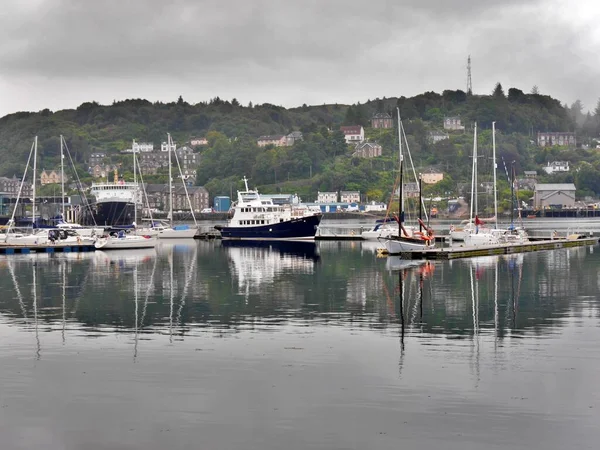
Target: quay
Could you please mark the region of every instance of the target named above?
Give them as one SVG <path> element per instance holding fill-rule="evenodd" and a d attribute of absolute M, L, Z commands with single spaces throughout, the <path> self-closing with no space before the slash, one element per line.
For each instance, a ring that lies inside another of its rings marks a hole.
<path fill-rule="evenodd" d="M 448 260 L 484 256 L 500 255 L 559 249 L 594 245 L 599 242 L 597 237 L 586 237 L 574 239 L 561 239 L 536 241 L 519 244 L 504 244 L 489 246 L 480 246 L 474 247 L 462 246 L 435 248 L 419 251 L 403 252 L 395 255 L 400 255 L 403 259 Z"/>

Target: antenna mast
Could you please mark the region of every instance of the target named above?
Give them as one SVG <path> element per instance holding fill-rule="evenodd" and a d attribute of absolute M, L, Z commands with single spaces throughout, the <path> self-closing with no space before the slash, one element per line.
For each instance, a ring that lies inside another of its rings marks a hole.
<path fill-rule="evenodd" d="M 472 86 L 471 67 L 471 57 L 469 54 L 468 58 L 467 71 L 467 95 L 470 96 L 472 95 Z"/>

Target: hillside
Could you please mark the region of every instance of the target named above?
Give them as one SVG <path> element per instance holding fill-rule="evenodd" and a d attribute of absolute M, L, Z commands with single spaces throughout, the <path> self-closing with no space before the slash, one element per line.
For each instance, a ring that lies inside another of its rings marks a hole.
<path fill-rule="evenodd" d="M 22 175 L 33 136 L 39 136 L 40 168 L 56 168 L 59 164 L 59 135 L 63 134 L 82 175 L 87 168 L 87 160 L 92 151 L 106 151 L 114 162 L 121 163 L 121 173 L 126 174 L 131 163 L 118 152 L 131 146 L 132 139 L 154 142 L 156 149 L 169 131 L 180 146 L 194 137 L 207 137 L 209 145 L 195 149 L 200 153 L 197 183 L 207 186 L 211 195 L 227 195 L 239 186 L 239 180 L 245 175 L 265 191 L 293 191 L 308 199 L 313 198 L 319 190 L 359 190 L 371 200 L 386 200 L 393 182 L 398 133 L 392 129 L 383 130 L 366 128 L 366 137 L 381 144 L 384 150 L 381 157 L 369 159 L 351 157 L 353 149 L 345 144 L 339 126 L 360 124 L 367 127 L 371 116 L 377 112 L 394 113 L 399 106 L 415 163 L 419 169 L 436 165 L 448 175 L 437 191 L 456 191 L 457 184 L 470 180 L 472 139 L 471 124 L 476 121 L 480 131 L 480 146 L 489 148 L 491 141 L 490 123 L 496 120 L 499 161 L 514 161 L 518 171 L 536 167 L 550 158 L 567 158 L 590 162 L 590 171 L 599 169 L 592 153 L 553 148 L 541 151 L 533 144 L 537 131 L 577 131 L 579 142 L 587 141 L 599 131 L 588 122 L 580 125 L 572 110 L 561 105 L 559 101 L 546 95 L 530 94 L 511 88 L 505 96 L 500 85 L 491 96 L 468 96 L 462 91 L 429 92 L 410 98 L 375 99 L 364 104 L 307 106 L 289 109 L 269 104 L 241 106 L 236 100 L 226 101 L 216 98 L 209 102 L 190 105 L 181 98 L 172 103 L 153 103 L 139 99 L 120 101 L 110 105 L 100 105 L 94 102 L 85 103 L 73 110 L 14 113 L 0 119 L 0 176 Z M 304 140 L 289 147 L 257 147 L 256 138 L 262 135 L 285 134 L 295 130 L 303 131 Z M 459 116 L 468 129 L 463 132 L 450 132 L 450 139 L 433 144 L 428 137 L 431 130 L 441 130 L 444 116 Z M 148 181 L 164 181 L 164 173 L 148 177 Z"/>

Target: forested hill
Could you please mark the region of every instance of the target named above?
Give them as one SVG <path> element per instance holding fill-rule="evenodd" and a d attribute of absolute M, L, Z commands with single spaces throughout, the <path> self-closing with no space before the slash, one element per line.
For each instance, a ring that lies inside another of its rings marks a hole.
<path fill-rule="evenodd" d="M 36 113 L 20 112 L 0 118 L 0 176 L 9 176 L 22 174 L 34 136 L 38 135 L 39 168 L 57 168 L 60 148 L 59 135 L 64 135 L 73 156 L 83 169 L 90 153 L 101 150 L 120 159 L 119 152 L 131 146 L 132 139 L 142 142 L 151 141 L 158 149 L 169 131 L 180 146 L 194 137 L 207 137 L 210 145 L 196 149 L 201 153 L 198 182 L 210 188 L 211 195 L 229 194 L 231 183 L 246 175 L 258 186 L 294 189 L 307 194 L 330 189 L 359 189 L 364 193 L 371 189 L 372 198 L 383 197 L 390 184 L 389 174 L 397 140 L 394 130 L 372 130 L 369 121 L 373 113 L 386 112 L 393 115 L 399 106 L 417 165 L 440 164 L 456 180 L 469 176 L 468 148 L 472 147 L 468 132 L 476 121 L 480 129 L 490 129 L 492 120 L 506 138 L 504 152 L 516 157 L 523 168 L 534 163 L 531 142 L 537 131 L 578 131 L 578 139 L 597 134 L 595 117 L 588 118 L 550 97 L 536 93 L 526 94 L 513 87 L 505 93 L 499 84 L 491 96 L 467 95 L 461 91 L 428 92 L 414 97 L 374 99 L 363 104 L 306 106 L 288 109 L 270 104 L 242 105 L 234 99 L 228 102 L 219 98 L 192 105 L 180 98 L 172 103 L 154 103 L 139 99 L 115 102 L 111 105 L 101 105 L 95 102 L 84 103 L 76 109 L 53 112 L 47 109 Z M 365 126 L 367 137 L 383 145 L 383 157 L 368 160 L 352 158 L 353 149 L 345 145 L 338 127 L 357 124 Z M 428 131 L 441 130 L 444 116 L 459 116 L 468 131 L 444 143 L 432 144 L 428 138 Z M 303 131 L 304 140 L 291 147 L 259 148 L 255 140 L 262 135 L 286 134 L 295 130 Z"/>

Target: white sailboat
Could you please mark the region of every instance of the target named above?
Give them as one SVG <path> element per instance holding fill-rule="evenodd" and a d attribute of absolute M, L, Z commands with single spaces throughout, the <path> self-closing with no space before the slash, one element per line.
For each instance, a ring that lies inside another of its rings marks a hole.
<path fill-rule="evenodd" d="M 191 227 L 187 225 L 180 225 L 174 226 L 173 221 L 173 196 L 172 173 L 172 167 L 171 154 L 174 150 L 174 146 L 170 134 L 168 133 L 168 139 L 167 143 L 168 151 L 169 181 L 169 227 L 163 226 L 156 227 L 158 230 L 158 237 L 161 239 L 170 239 L 193 238 L 196 234 L 198 230 L 198 227 L 191 202 L 185 182 L 183 178 L 177 155 L 175 152 L 175 157 L 185 192 L 187 200 L 195 225 L 195 227 Z"/>

